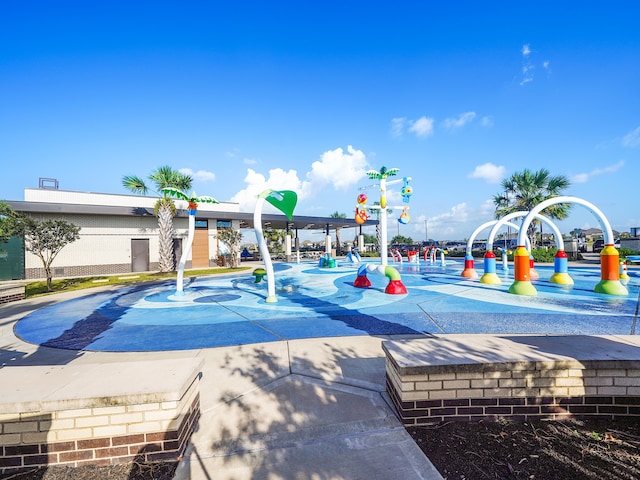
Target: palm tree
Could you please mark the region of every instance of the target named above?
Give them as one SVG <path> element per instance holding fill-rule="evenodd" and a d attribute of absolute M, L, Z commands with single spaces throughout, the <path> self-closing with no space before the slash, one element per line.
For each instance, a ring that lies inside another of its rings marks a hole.
<path fill-rule="evenodd" d="M 535 172 L 526 169 L 521 172 L 516 172 L 510 177 L 502 181 L 503 192 L 494 195 L 493 200 L 496 207 L 494 214 L 496 219 L 517 211 L 529 211 L 544 200 L 561 195 L 563 191 L 570 186 L 570 181 L 563 175 L 552 176 L 549 171 L 543 168 Z M 557 220 L 561 220 L 567 217 L 571 206 L 570 204 L 562 203 L 551 206 L 543 211 L 544 215 Z M 527 232 L 533 249 L 535 245 L 535 233 L 536 225 L 532 222 Z"/>
<path fill-rule="evenodd" d="M 379 171 L 375 170 L 370 170 L 365 173 L 369 179 L 376 180 L 380 180 L 380 193 L 381 191 L 380 204 L 381 208 L 386 209 L 386 178 L 388 177 L 395 176 L 399 172 L 399 168 L 390 168 L 388 169 L 384 166 L 382 166 Z"/>
<path fill-rule="evenodd" d="M 159 268 L 161 272 L 169 272 L 175 270 L 175 262 L 173 248 L 173 240 L 174 234 L 173 221 L 176 211 L 175 203 L 168 193 L 159 193 L 168 188 L 175 188 L 184 191 L 190 190 L 193 181 L 192 177 L 182 173 L 168 166 L 162 166 L 153 171 L 148 177 L 155 185 L 155 192 L 162 195 L 155 204 L 154 211 L 158 219 L 159 235 Z M 139 194 L 147 194 L 150 189 L 140 177 L 131 175 L 123 176 L 122 184 L 126 189 Z"/>
<path fill-rule="evenodd" d="M 336 256 L 341 255 L 342 250 L 341 249 L 341 229 L 340 227 L 336 227 Z M 328 217 L 333 218 L 338 218 L 342 219 L 346 218 L 346 214 L 344 213 L 340 213 L 337 211 L 335 211 Z"/>

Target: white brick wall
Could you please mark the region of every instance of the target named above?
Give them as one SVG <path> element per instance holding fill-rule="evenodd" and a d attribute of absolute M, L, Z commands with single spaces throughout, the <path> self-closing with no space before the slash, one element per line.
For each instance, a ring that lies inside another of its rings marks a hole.
<path fill-rule="evenodd" d="M 198 400 L 199 384 L 197 379 L 191 383 L 180 400 L 150 403 L 63 410 L 48 412 L 33 412 L 25 414 L 0 414 L 0 423 L 0 476 L 21 468 L 61 464 L 75 466 L 86 463 L 103 464 L 114 464 L 131 461 L 149 444 L 155 445 L 146 455 L 148 461 L 153 461 L 154 454 L 160 459 L 171 458 L 176 461 L 183 452 L 199 414 L 199 404 Z"/>
<path fill-rule="evenodd" d="M 426 399 L 443 398 L 465 398 L 477 395 L 480 390 L 485 397 L 563 396 L 574 395 L 585 395 L 589 390 L 597 395 L 636 395 L 640 386 L 640 370 L 630 369 L 583 370 L 575 368 L 565 370 L 557 369 L 542 371 L 536 363 L 532 363 L 529 370 L 521 370 L 518 378 L 512 378 L 512 370 L 487 371 L 471 375 L 467 372 L 459 374 L 451 373 L 441 373 L 399 376 L 395 370 L 388 375 L 397 390 L 401 395 L 401 400 L 412 401 L 422 398 Z M 584 377 L 583 372 L 590 374 L 597 373 L 597 376 Z"/>
<path fill-rule="evenodd" d="M 413 425 L 451 420 L 488 420 L 511 416 L 521 418 L 561 418 L 569 416 L 640 416 L 640 359 L 635 346 L 626 353 L 630 358 L 573 359 L 559 354 L 557 360 L 550 360 L 548 355 L 539 355 L 540 359 L 517 360 L 517 355 L 510 354 L 508 361 L 496 362 L 493 350 L 488 349 L 489 362 L 483 364 L 476 355 L 471 360 L 452 353 L 449 363 L 444 362 L 444 354 L 438 350 L 438 339 L 406 342 L 394 341 L 383 342 L 386 358 L 387 389 L 405 425 Z M 479 351 L 483 348 L 482 340 L 490 344 L 493 338 L 475 337 L 471 341 Z M 635 337 L 614 337 L 621 346 L 625 341 L 635 345 Z M 442 343 L 450 342 L 450 336 L 442 336 Z"/>

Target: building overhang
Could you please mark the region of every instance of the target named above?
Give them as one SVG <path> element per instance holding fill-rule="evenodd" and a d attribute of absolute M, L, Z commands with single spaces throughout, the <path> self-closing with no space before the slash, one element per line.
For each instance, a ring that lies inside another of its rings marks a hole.
<path fill-rule="evenodd" d="M 13 201 L 5 201 L 14 210 L 21 213 L 30 214 L 65 215 L 129 216 L 138 217 L 151 217 L 155 215 L 153 208 L 141 207 L 131 207 L 100 205 L 67 204 L 61 203 Z M 339 228 L 351 228 L 362 227 L 352 218 L 341 218 L 306 216 L 294 216 L 290 221 L 285 215 L 262 213 L 261 218 L 263 228 L 298 230 L 317 230 L 330 231 Z M 230 212 L 206 210 L 198 210 L 197 218 L 202 219 L 231 220 L 238 220 L 241 229 L 254 229 L 254 214 L 247 212 Z M 188 215 L 187 210 L 178 209 L 176 217 L 185 219 Z M 368 225 L 378 225 L 378 220 L 368 220 Z"/>

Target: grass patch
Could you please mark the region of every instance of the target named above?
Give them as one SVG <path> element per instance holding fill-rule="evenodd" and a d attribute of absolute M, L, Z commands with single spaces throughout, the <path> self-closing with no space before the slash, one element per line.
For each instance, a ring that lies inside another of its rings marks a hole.
<path fill-rule="evenodd" d="M 57 279 L 53 279 L 51 292 L 47 291 L 46 281 L 29 282 L 25 286 L 25 294 L 27 298 L 67 291 L 71 291 L 87 289 L 108 285 L 115 285 L 173 279 L 177 277 L 177 272 L 161 273 L 146 273 L 125 274 L 108 276 L 98 276 Z M 228 273 L 237 273 L 248 270 L 252 267 L 239 267 L 237 268 L 218 268 L 191 270 L 187 270 L 183 273 L 185 278 L 197 276 L 206 276 L 223 274 Z"/>

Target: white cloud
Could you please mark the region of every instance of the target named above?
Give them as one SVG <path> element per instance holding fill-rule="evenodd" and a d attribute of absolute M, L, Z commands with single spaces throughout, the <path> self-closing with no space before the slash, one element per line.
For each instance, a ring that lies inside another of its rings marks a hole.
<path fill-rule="evenodd" d="M 396 117 L 398 118 L 393 118 L 391 122 L 391 135 L 394 137 L 400 137 L 403 135 L 405 123 L 406 123 L 406 118 L 402 117 Z"/>
<path fill-rule="evenodd" d="M 496 206 L 493 200 L 494 199 L 486 199 L 480 206 L 479 210 L 480 214 L 484 216 L 488 215 L 493 216 Z"/>
<path fill-rule="evenodd" d="M 577 184 L 580 183 L 586 183 L 589 179 L 589 174 L 585 173 L 582 173 L 574 175 L 570 178 L 571 183 Z"/>
<path fill-rule="evenodd" d="M 453 206 L 449 211 L 433 217 L 429 218 L 429 223 L 437 224 L 448 223 L 450 222 L 455 223 L 465 223 L 469 218 L 469 210 L 466 203 L 464 202 Z"/>
<path fill-rule="evenodd" d="M 408 207 L 410 206 L 402 202 L 402 196 L 399 188 L 390 188 L 386 190 L 386 196 L 387 202 L 389 206 L 404 206 Z M 398 218 L 402 212 L 398 209 L 394 209 L 393 217 Z"/>
<path fill-rule="evenodd" d="M 258 163 L 258 161 L 254 159 L 248 158 L 244 158 L 243 161 L 244 164 L 247 165 L 254 165 Z"/>
<path fill-rule="evenodd" d="M 230 158 L 235 158 L 238 154 L 240 150 L 238 149 L 240 148 L 235 147 L 225 153 L 226 156 Z"/>
<path fill-rule="evenodd" d="M 490 162 L 484 164 L 476 166 L 473 172 L 468 175 L 469 178 L 475 178 L 484 179 L 488 183 L 493 184 L 497 184 L 504 178 L 505 170 L 505 166 L 497 166 Z"/>
<path fill-rule="evenodd" d="M 365 154 L 349 145 L 346 152 L 341 148 L 324 152 L 319 160 L 312 163 L 311 170 L 306 173 L 306 180 L 301 180 L 296 170 L 290 170 L 286 171 L 280 168 L 270 170 L 267 177 L 251 168 L 247 168 L 247 174 L 244 180 L 246 187 L 234 195 L 230 201 L 239 203 L 241 211 L 253 211 L 258 195 L 266 189 L 283 190 L 294 190 L 298 195 L 298 201 L 314 197 L 318 193 L 326 194 L 327 186 L 331 186 L 334 190 L 345 190 L 354 185 L 363 178 L 368 167 Z"/>
<path fill-rule="evenodd" d="M 449 118 L 445 119 L 444 124 L 445 127 L 451 129 L 460 128 L 472 121 L 473 121 L 476 116 L 476 112 L 466 112 L 461 114 L 456 118 Z"/>
<path fill-rule="evenodd" d="M 529 44 L 524 44 L 521 50 L 522 58 L 522 79 L 520 83 L 521 86 L 533 81 L 533 77 L 535 68 L 530 58 L 532 52 L 531 51 Z"/>
<path fill-rule="evenodd" d="M 453 206 L 448 212 L 447 212 L 428 218 L 428 227 L 429 237 L 432 238 L 447 239 L 445 238 L 453 239 L 453 235 L 459 235 L 460 225 L 466 223 L 469 219 L 469 210 L 465 202 Z"/>
<path fill-rule="evenodd" d="M 283 190 L 292 190 L 297 193 L 299 199 L 304 198 L 304 193 L 301 187 L 302 183 L 295 170 L 286 171 L 280 168 L 270 170 L 268 178 L 261 174 L 249 168 L 245 177 L 246 188 L 240 191 L 233 196 L 229 201 L 238 203 L 241 211 L 253 211 L 257 200 L 257 196 L 266 189 Z M 269 210 L 271 206 L 265 206 L 265 211 Z"/>
<path fill-rule="evenodd" d="M 434 132 L 434 126 L 435 120 L 432 118 L 423 116 L 416 120 L 411 120 L 404 117 L 396 117 L 391 120 L 391 136 L 398 138 L 403 136 L 406 128 L 408 132 L 413 133 L 418 137 L 425 137 L 432 136 Z"/>
<path fill-rule="evenodd" d="M 529 44 L 524 44 L 521 49 L 522 63 L 522 67 L 521 71 L 522 77 L 520 84 L 522 86 L 534 80 L 534 76 L 536 69 L 535 52 L 531 48 Z M 539 64 L 543 70 L 547 72 L 547 77 L 549 77 L 551 73 L 550 62 L 546 60 Z"/>
<path fill-rule="evenodd" d="M 414 225 L 412 231 L 416 236 L 416 238 L 424 238 L 425 232 L 425 220 L 427 223 L 427 233 L 429 238 L 440 240 L 467 240 L 476 229 L 482 224 L 493 219 L 493 215 L 495 210 L 495 206 L 492 199 L 486 199 L 480 203 L 475 207 L 470 206 L 466 203 L 461 203 L 453 206 L 446 212 L 428 217 L 423 214 L 412 215 L 411 223 Z"/>
<path fill-rule="evenodd" d="M 489 116 L 483 116 L 481 120 L 481 125 L 484 127 L 492 127 L 494 123 L 493 122 L 493 118 Z"/>
<path fill-rule="evenodd" d="M 622 160 L 615 164 L 602 168 L 598 168 L 591 171 L 587 173 L 580 173 L 572 176 L 569 180 L 573 183 L 585 183 L 593 177 L 616 172 L 624 166 L 624 161 Z"/>
<path fill-rule="evenodd" d="M 332 185 L 335 189 L 344 190 L 355 184 L 364 177 L 368 166 L 365 155 L 362 151 L 354 149 L 352 146 L 348 146 L 345 153 L 342 148 L 327 151 L 323 153 L 320 160 L 312 163 L 311 171 L 306 174 L 307 179 L 304 183 L 303 188 L 309 189 L 311 192 L 315 192 L 328 184 Z"/>
<path fill-rule="evenodd" d="M 640 146 L 640 127 L 637 128 L 623 137 L 621 144 L 625 147 L 630 148 L 634 148 Z"/>
<path fill-rule="evenodd" d="M 522 70 L 522 79 L 520 83 L 521 86 L 533 81 L 533 75 L 535 67 L 534 66 L 529 64 L 530 65 L 523 65 Z"/>
<path fill-rule="evenodd" d="M 409 131 L 415 133 L 419 137 L 425 137 L 433 135 L 434 119 L 424 116 L 416 120 L 411 122 L 411 126 L 409 127 Z"/>
<path fill-rule="evenodd" d="M 208 181 L 215 181 L 215 174 L 212 172 L 204 170 L 199 170 L 194 172 L 191 168 L 180 168 L 179 172 L 192 177 L 194 180 L 207 182 Z"/>

